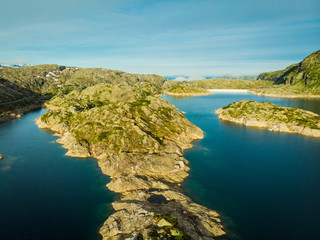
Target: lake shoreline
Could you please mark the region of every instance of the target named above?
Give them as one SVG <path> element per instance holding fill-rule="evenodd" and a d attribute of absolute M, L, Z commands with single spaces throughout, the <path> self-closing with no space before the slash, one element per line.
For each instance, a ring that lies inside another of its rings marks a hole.
<path fill-rule="evenodd" d="M 309 99 L 320 99 L 320 95 L 304 94 L 298 95 L 300 94 L 277 94 L 261 93 L 250 90 L 248 90 L 248 92 L 254 95 L 259 96 L 271 97 L 278 98 L 283 98 L 304 99 L 302 98 Z"/>
<path fill-rule="evenodd" d="M 280 107 L 267 102 L 253 102 L 242 100 L 244 101 L 234 102 L 223 108 L 216 110 L 215 113 L 219 115 L 219 120 L 231 122 L 251 127 L 265 128 L 271 131 L 275 131 L 287 133 L 296 133 L 305 136 L 319 138 L 320 136 L 320 116 L 312 112 L 303 110 L 301 109 Z M 307 124 L 303 125 L 296 123 L 296 119 L 306 122 Z M 310 120 L 314 118 L 314 122 Z M 280 119 L 285 119 L 282 121 L 278 120 Z M 295 117 L 290 116 L 294 114 Z"/>
<path fill-rule="evenodd" d="M 14 109 L 13 111 L 12 109 L 10 114 L 2 115 L 0 117 L 0 123 L 1 123 L 13 120 L 22 118 L 24 114 L 25 114 L 33 110 L 42 108 L 44 107 L 43 103 L 38 103 L 40 104 L 34 104 L 28 105 L 24 107 Z"/>
<path fill-rule="evenodd" d="M 178 227 L 193 239 L 201 237 L 210 239 L 215 237 L 222 236 L 226 234 L 221 223 L 220 216 L 217 212 L 195 203 L 181 191 L 181 184 L 188 175 L 188 162 L 183 156 L 183 151 L 192 147 L 191 142 L 195 140 L 203 138 L 203 133 L 199 128 L 193 125 L 193 131 L 188 133 L 178 141 L 172 141 L 173 145 L 170 148 L 176 145 L 182 151 L 179 153 L 169 153 L 173 150 L 161 152 L 159 156 L 154 154 L 142 154 L 122 153 L 118 156 L 111 154 L 107 151 L 97 155 L 94 151 L 79 145 L 71 134 L 69 129 L 61 124 L 49 124 L 42 121 L 40 116 L 36 121 L 36 123 L 40 129 L 48 129 L 56 133 L 55 135 L 61 137 L 56 141 L 68 150 L 66 156 L 86 158 L 91 157 L 96 158 L 103 174 L 107 175 L 111 177 L 111 182 L 106 185 L 110 190 L 119 194 L 119 199 L 112 203 L 112 206 L 115 211 L 104 223 L 100 230 L 103 239 L 116 239 L 124 237 L 134 230 L 130 236 L 136 237 L 139 231 L 145 235 L 146 230 L 155 224 L 158 229 L 160 226 L 160 221 L 164 221 L 165 216 L 173 216 L 178 223 Z M 140 164 L 136 171 L 143 167 L 143 171 L 137 175 L 127 175 L 127 171 L 131 168 L 127 166 L 133 159 Z M 125 171 L 118 169 L 118 167 L 124 165 L 128 169 Z M 51 106 L 47 106 L 47 110 L 57 110 Z M 151 198 L 157 198 L 155 203 Z M 186 144 L 180 144 L 186 140 Z"/>
<path fill-rule="evenodd" d="M 192 93 L 179 93 L 167 92 L 162 93 L 165 95 L 168 95 L 176 97 L 185 97 L 200 96 L 212 95 L 214 93 L 208 92 Z"/>

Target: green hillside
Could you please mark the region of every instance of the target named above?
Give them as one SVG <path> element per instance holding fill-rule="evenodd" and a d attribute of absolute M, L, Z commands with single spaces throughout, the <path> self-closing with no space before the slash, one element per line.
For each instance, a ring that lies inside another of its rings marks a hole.
<path fill-rule="evenodd" d="M 293 85 L 298 87 L 319 88 L 320 86 L 320 50 L 311 54 L 298 64 L 294 64 L 290 66 L 283 70 L 273 72 L 269 72 L 263 73 L 258 76 L 258 80 L 266 80 L 274 82 L 277 85 L 282 84 L 289 85 Z"/>
<path fill-rule="evenodd" d="M 43 102 L 55 95 L 61 96 L 69 93 L 74 90 L 82 90 L 98 84 L 115 84 L 125 86 L 147 86 L 152 85 L 154 93 L 158 93 L 166 79 L 162 77 L 155 75 L 132 74 L 121 71 L 115 70 L 96 68 L 83 68 L 69 67 L 58 65 L 38 65 L 36 66 L 30 66 L 22 68 L 4 68 L 0 69 L 0 122 L 19 117 L 25 112 L 29 111 L 31 106 L 33 108 L 40 107 Z"/>

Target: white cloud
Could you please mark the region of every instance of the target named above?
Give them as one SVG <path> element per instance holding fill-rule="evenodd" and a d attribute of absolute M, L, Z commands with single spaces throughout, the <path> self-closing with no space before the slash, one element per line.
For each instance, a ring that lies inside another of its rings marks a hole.
<path fill-rule="evenodd" d="M 200 75 L 192 75 L 188 77 L 187 80 L 188 81 L 200 80 L 206 78 Z"/>
<path fill-rule="evenodd" d="M 186 78 L 182 76 L 179 76 L 174 79 L 176 81 L 187 81 L 187 79 Z"/>
<path fill-rule="evenodd" d="M 182 76 L 181 75 L 176 77 L 172 80 L 179 81 L 191 81 L 204 79 L 206 77 L 204 77 L 200 75 L 196 75 Z"/>

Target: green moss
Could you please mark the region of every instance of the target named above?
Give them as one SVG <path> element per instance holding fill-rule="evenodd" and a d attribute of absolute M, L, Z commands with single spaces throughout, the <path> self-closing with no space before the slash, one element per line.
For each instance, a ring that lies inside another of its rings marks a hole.
<path fill-rule="evenodd" d="M 108 136 L 112 135 L 112 134 L 111 130 L 110 132 L 103 132 L 99 133 L 98 138 L 99 141 L 105 141 L 108 137 Z"/>
<path fill-rule="evenodd" d="M 165 215 L 155 214 L 153 218 L 155 223 L 154 227 L 150 229 L 147 239 L 172 239 L 176 240 L 185 239 L 192 239 L 178 227 L 178 219 L 171 215 Z M 172 224 L 172 226 L 168 226 L 162 227 L 157 226 L 157 224 L 160 220 L 164 219 L 170 223 Z"/>
<path fill-rule="evenodd" d="M 256 119 L 254 120 L 291 124 L 304 127 L 308 127 L 312 129 L 320 129 L 320 116 L 311 112 L 296 108 L 286 107 L 280 107 L 268 102 L 259 102 L 242 100 L 242 101 L 232 103 L 222 109 L 224 110 L 222 114 L 225 116 L 230 116 L 234 118 L 243 118 L 249 120 Z"/>
<path fill-rule="evenodd" d="M 258 80 L 267 80 L 272 82 L 276 85 L 281 85 L 281 87 L 274 86 L 273 88 L 267 90 L 267 93 L 276 94 L 280 94 L 277 92 L 281 92 L 283 94 L 320 94 L 320 51 L 316 51 L 297 64 L 292 65 L 283 70 L 272 72 L 263 73 L 258 76 Z"/>

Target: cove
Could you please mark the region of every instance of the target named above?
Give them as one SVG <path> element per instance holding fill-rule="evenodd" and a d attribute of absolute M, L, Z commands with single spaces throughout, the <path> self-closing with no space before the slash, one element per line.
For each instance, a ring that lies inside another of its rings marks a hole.
<path fill-rule="evenodd" d="M 271 98 L 252 95 L 247 93 L 239 94 L 216 93 L 213 95 L 182 98 L 177 98 L 164 95 L 164 99 L 172 103 L 182 111 L 186 112 L 185 116 L 193 123 L 201 128 L 205 133 L 205 138 L 194 143 L 194 148 L 187 150 L 184 155 L 190 162 L 190 175 L 185 181 L 183 186 L 184 190 L 194 201 L 220 212 L 224 217 L 224 223 L 231 239 L 252 240 L 277 240 L 296 240 L 301 239 L 316 240 L 320 237 L 320 140 L 295 134 L 273 132 L 263 129 L 251 128 L 230 123 L 220 122 L 214 110 L 225 106 L 232 102 L 242 100 L 268 101 L 281 106 L 297 107 L 315 112 L 320 114 L 320 100 Z"/>
<path fill-rule="evenodd" d="M 22 119 L 0 123 L 0 152 L 6 158 L 0 162 L 0 239 L 33 239 L 56 239 L 67 240 L 78 239 L 91 240 L 100 238 L 98 231 L 102 224 L 111 213 L 111 204 L 117 196 L 108 190 L 105 185 L 109 182 L 109 178 L 102 174 L 95 159 L 82 159 L 65 157 L 66 150 L 59 144 L 55 142 L 57 138 L 52 133 L 38 129 L 34 120 L 45 113 L 44 109 L 28 112 Z"/>

